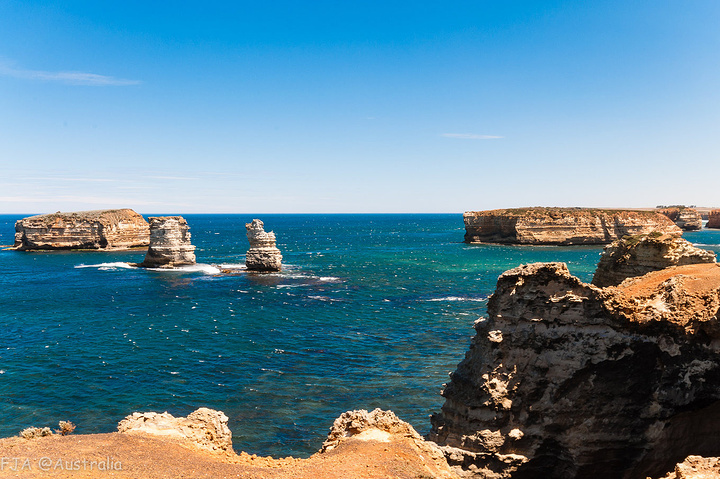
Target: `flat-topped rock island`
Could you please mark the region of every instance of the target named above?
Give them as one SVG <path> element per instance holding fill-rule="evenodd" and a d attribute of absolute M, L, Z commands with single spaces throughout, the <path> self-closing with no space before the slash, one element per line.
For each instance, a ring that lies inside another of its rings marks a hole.
<path fill-rule="evenodd" d="M 72 249 L 107 250 L 116 249 L 125 249 L 149 246 L 149 225 L 142 216 L 131 209 L 125 209 L 98 210 L 37 215 L 18 220 L 15 224 L 15 235 L 14 248 L 22 251 Z"/>
<path fill-rule="evenodd" d="M 592 209 L 584 208 L 553 208 L 535 207 L 530 208 L 505 209 L 465 212 L 463 216 L 466 231 L 465 236 L 465 243 L 482 243 L 540 245 L 556 245 L 607 244 L 628 235 L 648 234 L 655 231 L 680 237 L 682 230 L 666 216 L 653 211 Z"/>

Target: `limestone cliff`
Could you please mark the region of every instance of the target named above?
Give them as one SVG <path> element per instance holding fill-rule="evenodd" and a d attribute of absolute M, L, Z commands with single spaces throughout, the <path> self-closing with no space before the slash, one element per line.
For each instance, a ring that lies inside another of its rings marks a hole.
<path fill-rule="evenodd" d="M 694 231 L 702 229 L 702 216 L 696 209 L 685 207 L 672 207 L 670 208 L 660 209 L 658 212 L 668 217 L 681 229 L 687 231 Z"/>
<path fill-rule="evenodd" d="M 265 232 L 263 223 L 260 219 L 255 219 L 250 223 L 246 224 L 246 232 L 250 247 L 246 255 L 246 259 L 245 263 L 248 270 L 258 272 L 276 272 L 281 270 L 282 264 L 282 255 L 280 251 L 276 246 L 276 240 L 274 232 Z"/>
<path fill-rule="evenodd" d="M 195 264 L 196 260 L 194 252 L 195 248 L 191 243 L 191 237 L 186 220 L 180 216 L 167 216 L 165 217 L 150 217 L 150 244 L 144 260 L 139 266 L 146 267 L 165 267 L 169 268 L 178 266 Z"/>
<path fill-rule="evenodd" d="M 717 209 L 710 211 L 708 217 L 708 222 L 706 225 L 707 228 L 720 228 L 720 209 Z"/>
<path fill-rule="evenodd" d="M 668 218 L 655 212 L 641 211 L 608 210 L 573 208 L 524 208 L 468 212 L 464 212 L 465 234 L 465 241 L 469 243 L 486 243 L 547 245 L 606 244 L 627 235 L 645 234 L 655 231 L 679 236 L 683 232 Z"/>
<path fill-rule="evenodd" d="M 573 278 L 563 263 L 539 263 L 515 268 L 499 276 L 496 290 L 488 302 L 488 317 L 475 323 L 476 334 L 464 360 L 458 366 L 442 395 L 447 399 L 440 413 L 433 416 L 430 438 L 442 446 L 451 464 L 464 474 L 487 478 L 573 478 L 608 477 L 629 479 L 662 476 L 690 454 L 717 456 L 720 450 L 720 265 L 712 263 L 672 267 L 623 282 L 620 286 L 602 289 Z"/>
<path fill-rule="evenodd" d="M 656 233 L 649 235 L 640 235 L 624 238 L 606 246 L 602 254 L 592 281 L 594 285 L 604 287 L 620 284 L 625 278 L 640 276 L 652 271 L 657 271 L 672 266 L 702 263 L 716 263 L 716 253 L 694 247 L 690 242 L 678 237 Z"/>
<path fill-rule="evenodd" d="M 149 226 L 142 216 L 131 209 L 118 209 L 114 210 L 101 210 L 50 214 L 27 217 L 17 221 L 15 225 L 15 240 L 14 247 L 19 250 L 87 249 L 122 249 L 147 246 L 149 242 Z"/>

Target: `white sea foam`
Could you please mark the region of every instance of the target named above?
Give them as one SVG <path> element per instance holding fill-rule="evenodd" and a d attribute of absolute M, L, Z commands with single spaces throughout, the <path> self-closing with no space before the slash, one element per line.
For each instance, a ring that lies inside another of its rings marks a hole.
<path fill-rule="evenodd" d="M 459 301 L 482 302 L 486 301 L 486 298 L 472 298 L 453 296 L 449 296 L 445 297 L 437 298 L 433 298 L 422 300 L 429 302 L 444 302 Z"/>
<path fill-rule="evenodd" d="M 330 298 L 326 296 L 310 295 L 309 294 L 308 298 L 325 302 L 333 302 L 337 301 L 337 300 Z"/>
<path fill-rule="evenodd" d="M 212 265 L 206 264 L 196 264 L 171 268 L 145 268 L 152 271 L 167 272 L 198 272 L 210 275 L 220 274 L 220 269 Z M 75 268 L 96 268 L 102 271 L 107 271 L 119 269 L 142 269 L 125 262 L 109 262 L 107 263 L 94 264 L 88 265 L 84 264 L 76 265 Z"/>
<path fill-rule="evenodd" d="M 121 269 L 131 269 L 136 267 L 128 263 L 124 262 L 109 262 L 107 263 L 96 264 L 88 265 L 82 264 L 74 266 L 77 268 L 97 268 L 100 270 L 112 270 L 120 268 Z"/>
<path fill-rule="evenodd" d="M 227 269 L 231 269 L 236 270 L 234 269 L 241 270 L 245 270 L 247 269 L 245 264 L 235 263 L 224 263 L 219 265 L 220 268 Z"/>
<path fill-rule="evenodd" d="M 319 281 L 328 282 L 337 282 L 342 281 L 340 278 L 331 276 L 326 276 L 328 277 L 318 277 Z"/>
<path fill-rule="evenodd" d="M 221 270 L 213 265 L 205 264 L 197 263 L 199 264 L 181 266 L 173 268 L 147 268 L 148 270 L 160 272 L 198 272 L 210 275 L 220 274 Z"/>

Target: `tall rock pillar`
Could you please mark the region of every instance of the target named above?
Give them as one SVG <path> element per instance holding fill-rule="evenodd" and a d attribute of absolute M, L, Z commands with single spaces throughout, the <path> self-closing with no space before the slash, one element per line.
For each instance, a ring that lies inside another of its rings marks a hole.
<path fill-rule="evenodd" d="M 263 223 L 260 219 L 255 219 L 250 223 L 246 224 L 247 236 L 250 246 L 246 256 L 246 266 L 249 271 L 262 272 L 276 272 L 281 270 L 282 264 L 282 255 L 280 251 L 276 246 L 276 240 L 274 232 L 265 232 Z"/>
<path fill-rule="evenodd" d="M 186 220 L 180 216 L 167 216 L 165 217 L 150 217 L 150 244 L 144 260 L 139 266 L 146 267 L 160 267 L 171 268 L 177 266 L 196 264 L 196 260 L 194 252 L 195 248 L 190 241 L 191 237 Z"/>

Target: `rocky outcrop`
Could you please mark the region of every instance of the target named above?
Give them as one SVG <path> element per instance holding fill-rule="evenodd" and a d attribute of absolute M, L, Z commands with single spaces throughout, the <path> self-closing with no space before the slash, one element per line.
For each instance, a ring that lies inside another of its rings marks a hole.
<path fill-rule="evenodd" d="M 207 408 L 200 408 L 185 417 L 175 417 L 168 413 L 147 412 L 143 413 L 134 413 L 118 423 L 118 432 L 130 434 L 141 434 L 166 437 L 190 444 L 200 449 L 217 452 L 232 452 L 232 434 L 228 426 L 228 417 L 222 412 Z"/>
<path fill-rule="evenodd" d="M 57 213 L 27 217 L 17 221 L 15 225 L 15 240 L 14 247 L 19 250 L 94 249 L 98 250 L 123 249 L 148 246 L 149 242 L 149 227 L 143 217 L 131 209 L 117 209 L 61 213 Z"/>
<path fill-rule="evenodd" d="M 720 478 L 720 458 L 716 457 L 709 458 L 698 456 L 689 456 L 681 463 L 677 464 L 674 471 L 666 475 L 661 479 L 715 479 Z"/>
<path fill-rule="evenodd" d="M 628 235 L 646 234 L 655 231 L 679 236 L 683 233 L 669 218 L 654 212 L 644 211 L 608 210 L 573 208 L 522 208 L 471 212 L 465 212 L 463 216 L 466 230 L 465 239 L 466 243 L 485 243 L 545 245 L 606 244 Z"/>
<path fill-rule="evenodd" d="M 276 246 L 276 240 L 274 232 L 265 232 L 263 223 L 260 219 L 255 219 L 250 223 L 246 224 L 246 232 L 250 247 L 246 255 L 246 259 L 245 263 L 248 270 L 258 272 L 276 272 L 281 270 L 282 264 L 282 255 L 280 251 Z"/>
<path fill-rule="evenodd" d="M 517 267 L 499 276 L 496 290 L 488 302 L 488 317 L 475 323 L 476 334 L 463 361 L 457 367 L 443 393 L 446 400 L 441 412 L 433 417 L 430 438 L 442 446 L 450 463 L 462 474 L 486 478 L 571 478 L 608 477 L 629 479 L 662 476 L 689 455 L 719 456 L 720 446 L 720 264 L 698 264 L 673 267 L 624 281 L 620 286 L 601 289 L 571 276 L 563 263 L 540 263 Z"/>
<path fill-rule="evenodd" d="M 694 231 L 702 229 L 702 216 L 696 209 L 685 207 L 673 207 L 669 208 L 661 209 L 657 211 L 666 216 L 674 222 L 680 229 L 687 231 Z"/>
<path fill-rule="evenodd" d="M 376 409 L 371 412 L 364 410 L 356 410 L 346 412 L 336 419 L 320 452 L 325 453 L 334 449 L 349 438 L 357 440 L 384 442 L 388 443 L 404 438 L 412 442 L 414 446 L 425 459 L 426 466 L 433 475 L 429 477 L 454 479 L 456 476 L 449 468 L 442 451 L 435 443 L 424 440 L 410 424 L 401 420 L 391 411 Z"/>
<path fill-rule="evenodd" d="M 194 252 L 195 248 L 191 243 L 191 237 L 186 220 L 180 216 L 167 216 L 165 217 L 150 217 L 150 244 L 144 260 L 139 266 L 144 267 L 159 267 L 170 268 L 178 266 L 195 264 L 196 260 Z"/>
<path fill-rule="evenodd" d="M 661 270 L 673 266 L 703 263 L 716 263 L 716 253 L 692 246 L 690 242 L 678 237 L 655 233 L 648 235 L 640 235 L 624 238 L 606 246 L 602 254 L 592 281 L 594 285 L 602 287 L 617 285 L 627 278 L 641 276 L 649 272 Z"/>
<path fill-rule="evenodd" d="M 708 222 L 706 225 L 707 228 L 720 228 L 720 209 L 717 209 L 710 211 L 708 215 Z"/>

